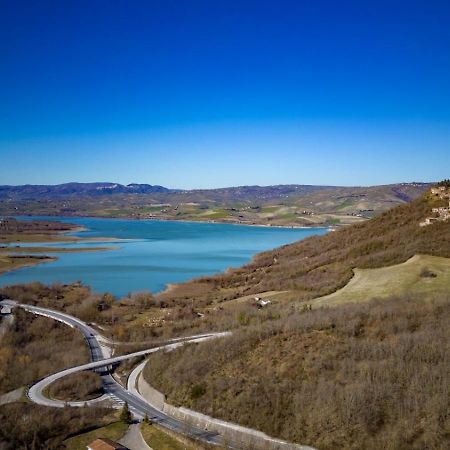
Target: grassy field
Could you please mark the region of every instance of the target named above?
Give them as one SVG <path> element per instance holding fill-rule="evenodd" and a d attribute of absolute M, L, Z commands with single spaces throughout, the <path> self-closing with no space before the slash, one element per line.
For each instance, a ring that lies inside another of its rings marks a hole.
<path fill-rule="evenodd" d="M 444 294 L 449 292 L 450 280 L 450 258 L 446 258 L 427 255 L 415 255 L 404 263 L 377 269 L 354 269 L 354 276 L 347 285 L 332 294 L 301 303 L 311 305 L 315 308 L 321 306 L 337 305 L 348 303 L 357 303 L 370 300 L 374 298 L 389 298 L 393 296 L 402 296 L 410 294 L 422 295 L 425 299 L 433 294 Z M 256 294 L 246 295 L 233 300 L 229 300 L 221 303 L 221 310 L 234 310 L 241 305 L 251 305 L 255 303 L 254 298 L 257 297 L 271 301 L 273 305 L 285 307 L 295 300 L 295 291 L 267 291 Z M 215 311 L 216 305 L 205 309 L 205 311 Z M 141 315 L 148 319 L 148 312 Z"/>
<path fill-rule="evenodd" d="M 332 294 L 317 299 L 312 302 L 314 306 L 347 303 L 365 301 L 375 298 L 385 298 L 410 294 L 421 295 L 425 298 L 431 294 L 448 293 L 450 286 L 450 258 L 446 258 L 427 255 L 415 255 L 404 263 L 376 269 L 354 269 L 355 275 L 346 286 Z"/>
<path fill-rule="evenodd" d="M 147 424 L 143 424 L 141 429 L 143 438 L 150 447 L 154 450 L 192 450 L 194 447 L 189 447 L 185 444 L 168 435 L 168 434 L 162 431 L 156 426 Z"/>
<path fill-rule="evenodd" d="M 78 435 L 68 439 L 63 442 L 67 450 L 85 450 L 88 444 L 98 438 L 107 438 L 116 441 L 122 438 L 128 429 L 128 425 L 122 422 L 116 422 L 94 430 L 89 432 Z"/>

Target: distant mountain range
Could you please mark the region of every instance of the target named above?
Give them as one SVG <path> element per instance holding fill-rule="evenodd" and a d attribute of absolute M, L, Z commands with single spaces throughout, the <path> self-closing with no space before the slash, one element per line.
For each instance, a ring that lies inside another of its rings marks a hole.
<path fill-rule="evenodd" d="M 69 183 L 57 185 L 40 185 L 0 186 L 0 215 L 53 215 L 78 216 L 122 217 L 204 221 L 275 225 L 304 225 L 343 224 L 370 217 L 399 204 L 413 200 L 430 188 L 430 183 L 417 182 L 365 187 L 319 186 L 309 185 L 242 186 L 213 189 L 196 189 L 190 190 L 172 189 L 157 185 L 131 183 L 127 185 L 107 182 L 98 183 Z"/>
<path fill-rule="evenodd" d="M 34 199 L 43 198 L 47 199 L 76 196 L 98 196 L 116 194 L 138 193 L 143 194 L 175 191 L 158 185 L 140 184 L 134 184 L 125 185 L 107 182 L 103 183 L 99 182 L 91 183 L 79 183 L 74 182 L 65 184 L 51 185 L 26 185 L 12 186 L 6 185 L 0 186 L 0 198 L 23 199 Z"/>
<path fill-rule="evenodd" d="M 319 185 L 282 185 L 260 186 L 255 185 L 209 189 L 195 189 L 189 190 L 173 189 L 158 185 L 132 183 L 127 185 L 109 182 L 82 183 L 72 182 L 58 185 L 0 185 L 0 199 L 27 199 L 31 200 L 73 197 L 80 196 L 109 196 L 119 194 L 180 194 L 184 196 L 203 197 L 207 197 L 211 200 L 247 201 L 255 199 L 264 200 L 303 195 L 321 191 L 334 191 L 344 189 L 371 189 L 382 186 L 360 187 L 346 187 Z M 411 197 L 402 193 L 402 187 L 423 187 L 425 191 L 430 183 L 412 183 L 400 183 L 386 186 L 397 190 L 402 200 L 409 201 Z"/>
<path fill-rule="evenodd" d="M 156 185 L 132 183 L 127 185 L 117 183 L 105 182 L 83 183 L 72 182 L 58 185 L 20 185 L 16 186 L 6 185 L 0 186 L 0 199 L 32 200 L 41 199 L 57 199 L 81 196 L 97 197 L 121 194 L 180 194 L 185 197 L 194 197 L 198 201 L 205 198 L 216 201 L 251 201 L 255 199 L 263 200 L 279 198 L 294 195 L 299 195 L 324 190 L 336 189 L 336 187 L 330 186 L 296 185 L 250 186 L 244 186 L 209 189 L 194 189 L 190 190 L 174 189 Z"/>

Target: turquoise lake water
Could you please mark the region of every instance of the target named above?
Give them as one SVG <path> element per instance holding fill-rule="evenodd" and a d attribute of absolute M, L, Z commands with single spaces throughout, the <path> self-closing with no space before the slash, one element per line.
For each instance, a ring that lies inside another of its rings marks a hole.
<path fill-rule="evenodd" d="M 221 272 L 230 267 L 237 267 L 249 262 L 256 253 L 300 240 L 309 236 L 327 233 L 327 228 L 296 229 L 243 226 L 239 225 L 165 221 L 110 219 L 87 218 L 45 217 L 45 219 L 65 221 L 86 227 L 88 231 L 72 234 L 86 238 L 97 238 L 104 237 L 117 239 L 117 242 L 98 242 L 75 244 L 64 244 L 64 247 L 79 247 L 118 246 L 116 250 L 78 253 L 48 253 L 60 258 L 56 261 L 7 273 L 0 277 L 0 285 L 23 283 L 38 281 L 48 284 L 56 282 L 68 283 L 79 280 L 93 288 L 97 292 L 110 292 L 117 296 L 124 296 L 131 292 L 147 290 L 154 292 L 162 291 L 169 283 L 183 282 L 192 278 Z M 47 246 L 61 246 L 61 243 L 52 243 Z"/>

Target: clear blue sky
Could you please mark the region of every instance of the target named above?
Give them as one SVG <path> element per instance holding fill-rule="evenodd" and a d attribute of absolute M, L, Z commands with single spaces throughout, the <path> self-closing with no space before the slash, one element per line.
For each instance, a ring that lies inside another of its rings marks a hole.
<path fill-rule="evenodd" d="M 72 181 L 93 181 L 138 182 L 185 188 L 277 183 L 364 185 L 416 180 L 429 181 L 450 177 L 450 1 L 404 1 L 202 0 L 1 1 L 0 25 L 0 184 L 51 184 Z"/>

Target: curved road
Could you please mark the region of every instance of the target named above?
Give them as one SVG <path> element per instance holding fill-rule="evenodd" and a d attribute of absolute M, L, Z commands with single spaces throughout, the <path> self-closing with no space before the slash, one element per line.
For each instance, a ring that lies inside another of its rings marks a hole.
<path fill-rule="evenodd" d="M 63 323 L 82 332 L 89 346 L 92 362 L 63 370 L 41 380 L 31 386 L 28 392 L 29 398 L 36 403 L 47 406 L 58 407 L 63 407 L 68 404 L 62 401 L 52 400 L 43 395 L 43 390 L 53 382 L 67 375 L 81 371 L 106 368 L 127 359 L 152 353 L 161 350 L 169 351 L 187 343 L 198 342 L 228 336 L 231 332 L 213 333 L 173 339 L 170 344 L 111 358 L 111 342 L 87 324 L 79 319 L 61 312 L 34 306 L 14 303 L 13 307 L 18 306 L 32 313 L 48 317 Z M 140 395 L 136 388 L 136 378 L 146 362 L 142 362 L 130 375 L 128 382 L 128 389 L 117 382 L 109 372 L 101 374 L 104 393 L 103 397 L 85 402 L 70 402 L 69 406 L 82 406 L 97 403 L 110 397 L 119 404 L 127 402 L 130 410 L 135 416 L 142 419 L 147 416 L 154 422 L 166 428 L 212 445 L 226 446 L 227 448 L 238 449 L 242 448 L 242 444 L 228 440 L 226 442 L 219 433 L 212 431 L 207 431 L 171 417 L 152 406 Z M 307 450 L 316 450 L 311 447 L 292 444 L 292 448 Z"/>
<path fill-rule="evenodd" d="M 94 329 L 81 320 L 64 313 L 30 305 L 18 304 L 18 306 L 32 313 L 48 317 L 66 324 L 81 331 L 87 340 L 91 354 L 92 362 L 87 364 L 67 369 L 40 380 L 30 388 L 28 394 L 31 400 L 39 404 L 56 407 L 63 407 L 66 403 L 46 398 L 42 393 L 43 389 L 56 380 L 71 373 L 108 366 L 126 359 L 151 353 L 162 349 L 170 350 L 189 342 L 197 342 L 229 335 L 229 333 L 221 333 L 197 336 L 186 340 L 151 349 L 112 358 L 108 357 L 109 348 L 105 344 L 109 341 Z M 142 398 L 131 393 L 119 383 L 109 374 L 102 375 L 103 388 L 106 395 L 111 397 L 120 403 L 127 402 L 132 413 L 141 419 L 146 415 L 154 422 L 174 431 L 213 445 L 223 445 L 223 438 L 217 433 L 208 431 L 188 425 L 180 420 L 175 419 L 152 407 Z M 72 406 L 83 406 L 86 402 L 72 402 Z M 227 445 L 232 448 L 238 448 L 231 445 Z M 98 401 L 105 398 L 101 397 Z"/>

